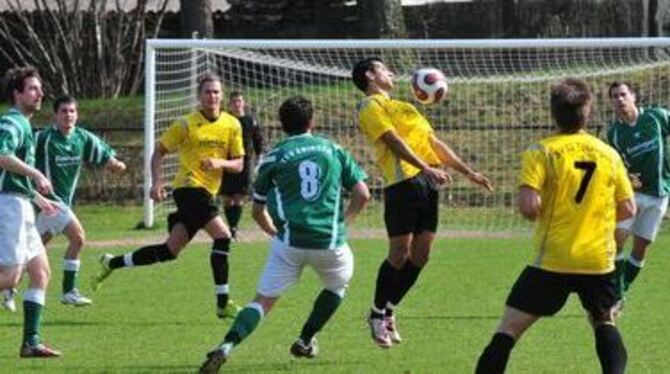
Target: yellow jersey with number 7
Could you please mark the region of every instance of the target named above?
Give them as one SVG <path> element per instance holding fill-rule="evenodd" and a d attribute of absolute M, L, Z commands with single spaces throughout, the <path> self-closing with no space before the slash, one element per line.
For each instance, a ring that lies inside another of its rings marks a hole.
<path fill-rule="evenodd" d="M 531 265 L 548 271 L 579 274 L 604 274 L 614 270 L 615 245 L 614 234 L 616 223 L 616 203 L 632 198 L 633 192 L 623 162 L 615 150 L 599 139 L 583 131 L 573 134 L 560 134 L 548 137 L 532 145 L 523 152 L 519 185 L 529 187 L 539 192 L 541 199 L 541 210 L 534 238 L 535 253 Z"/>

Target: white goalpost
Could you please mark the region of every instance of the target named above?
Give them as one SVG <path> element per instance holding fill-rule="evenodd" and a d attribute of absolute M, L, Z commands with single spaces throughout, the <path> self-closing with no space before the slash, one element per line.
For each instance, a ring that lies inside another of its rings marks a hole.
<path fill-rule="evenodd" d="M 446 230 L 493 231 L 522 229 L 528 227 L 516 213 L 515 196 L 520 153 L 534 141 L 553 132 L 548 103 L 549 87 L 554 80 L 567 76 L 576 76 L 588 81 L 595 94 L 595 105 L 589 131 L 602 137 L 613 116 L 607 92 L 608 84 L 615 80 L 629 81 L 638 92 L 638 104 L 668 106 L 670 102 L 670 38 L 602 38 L 596 39 L 453 40 L 179 40 L 157 39 L 147 41 L 145 81 L 145 226 L 150 227 L 172 208 L 172 200 L 157 205 L 149 199 L 150 179 L 150 158 L 156 141 L 173 120 L 194 109 L 197 102 L 195 87 L 197 76 L 206 71 L 215 71 L 224 78 L 224 95 L 234 90 L 243 92 L 252 112 L 259 119 L 268 147 L 283 137 L 276 115 L 279 104 L 290 96 L 299 94 L 313 100 L 318 134 L 332 138 L 350 151 L 370 175 L 369 183 L 375 198 L 357 224 L 359 229 L 383 229 L 380 174 L 374 165 L 371 147 L 358 128 L 355 107 L 363 95 L 351 83 L 351 68 L 355 62 L 367 57 L 381 57 L 396 74 L 397 79 L 394 97 L 412 102 L 426 115 L 441 138 L 446 140 L 466 161 L 493 179 L 496 188 L 493 193 L 485 192 L 454 172 L 454 182 L 441 191 L 440 228 Z M 435 67 L 445 72 L 449 85 L 449 101 L 425 107 L 412 99 L 409 89 L 409 76 L 417 67 Z M 176 157 L 169 157 L 164 165 L 165 182 L 170 182 L 176 170 Z"/>

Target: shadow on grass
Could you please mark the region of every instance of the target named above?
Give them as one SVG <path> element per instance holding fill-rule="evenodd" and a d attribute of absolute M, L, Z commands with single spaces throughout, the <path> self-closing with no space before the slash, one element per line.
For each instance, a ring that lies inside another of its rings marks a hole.
<path fill-rule="evenodd" d="M 69 320 L 47 320 L 42 323 L 42 326 L 77 326 L 81 327 L 90 326 L 112 326 L 116 325 L 144 327 L 159 326 L 209 326 L 213 324 L 212 322 L 204 321 L 115 321 L 91 321 Z M 20 320 L 15 322 L 0 322 L 0 327 L 22 327 L 24 323 Z"/>
<path fill-rule="evenodd" d="M 482 316 L 474 315 L 436 315 L 414 316 L 407 316 L 403 315 L 399 318 L 403 319 L 414 320 L 497 320 L 501 318 L 501 315 L 480 315 Z M 582 319 L 586 316 L 582 314 L 562 314 L 557 316 L 547 317 L 544 318 L 563 319 Z"/>
<path fill-rule="evenodd" d="M 303 360 L 297 359 L 291 359 L 285 363 L 255 363 L 245 364 L 241 361 L 236 361 L 234 365 L 224 366 L 221 371 L 228 373 L 247 373 L 270 372 L 285 372 L 304 371 L 309 372 L 313 369 L 320 367 L 336 367 L 340 369 L 347 367 L 352 368 L 351 372 L 360 372 L 360 370 L 354 370 L 355 367 L 359 367 L 366 365 L 366 362 L 360 360 L 354 361 L 341 361 L 317 359 L 313 360 L 307 359 Z"/>

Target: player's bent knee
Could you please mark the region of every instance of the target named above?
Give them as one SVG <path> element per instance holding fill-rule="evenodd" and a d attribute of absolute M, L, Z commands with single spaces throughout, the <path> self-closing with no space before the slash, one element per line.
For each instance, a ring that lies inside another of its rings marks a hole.
<path fill-rule="evenodd" d="M 342 287 L 328 287 L 325 289 L 341 298 L 342 298 L 345 296 L 347 288 L 347 285 L 346 285 Z"/>

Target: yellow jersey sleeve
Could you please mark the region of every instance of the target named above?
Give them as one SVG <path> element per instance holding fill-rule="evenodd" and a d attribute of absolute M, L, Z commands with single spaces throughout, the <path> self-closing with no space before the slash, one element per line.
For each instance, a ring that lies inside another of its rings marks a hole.
<path fill-rule="evenodd" d="M 519 186 L 528 186 L 540 192 L 545 182 L 546 174 L 546 159 L 543 147 L 539 144 L 534 144 L 524 151 L 522 155 L 522 161 L 521 170 L 519 178 Z"/>
<path fill-rule="evenodd" d="M 625 200 L 630 199 L 634 196 L 634 192 L 632 186 L 628 177 L 627 172 L 623 163 L 617 154 L 617 162 L 615 168 L 615 198 L 617 203 Z"/>
<path fill-rule="evenodd" d="M 368 138 L 373 142 L 379 139 L 384 133 L 394 130 L 392 119 L 390 115 L 379 101 L 376 98 L 372 97 L 364 103 L 359 114 L 359 122 L 361 129 Z"/>
<path fill-rule="evenodd" d="M 235 119 L 236 125 L 230 133 L 231 135 L 230 143 L 229 154 L 231 158 L 238 158 L 244 156 L 245 152 L 243 143 L 242 130 L 239 121 Z"/>
<path fill-rule="evenodd" d="M 171 126 L 163 133 L 159 140 L 160 143 L 171 153 L 176 151 L 182 143 L 186 137 L 188 132 L 188 124 L 185 119 L 180 119 L 173 122 Z"/>

